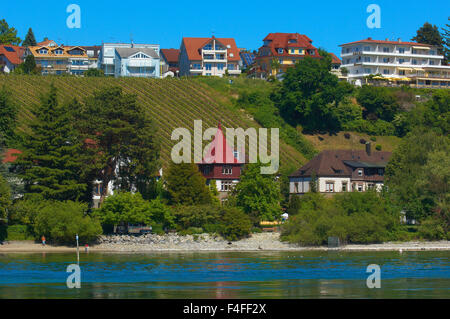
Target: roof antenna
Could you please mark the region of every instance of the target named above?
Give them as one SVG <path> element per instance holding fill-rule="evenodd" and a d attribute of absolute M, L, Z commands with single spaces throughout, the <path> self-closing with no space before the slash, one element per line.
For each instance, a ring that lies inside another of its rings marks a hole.
<path fill-rule="evenodd" d="M 130 36 L 131 48 L 135 47 L 134 46 L 133 39 L 133 35 L 134 34 L 130 33 Z"/>

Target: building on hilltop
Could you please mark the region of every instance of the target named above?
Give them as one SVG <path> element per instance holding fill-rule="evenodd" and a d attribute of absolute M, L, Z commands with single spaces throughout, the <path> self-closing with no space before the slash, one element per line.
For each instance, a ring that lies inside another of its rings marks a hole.
<path fill-rule="evenodd" d="M 391 41 L 387 39 L 383 41 L 369 38 L 362 40 L 339 45 L 342 49 L 341 55 L 343 62 L 342 66 L 348 70 L 348 82 L 358 85 L 373 82 L 382 85 L 409 85 L 413 87 L 450 88 L 450 66 L 443 66 L 442 62 L 444 58 L 443 54 L 439 52 L 437 46 L 413 42 L 403 42 L 400 38 L 396 41 Z"/>
<path fill-rule="evenodd" d="M 179 60 L 180 50 L 178 49 L 161 49 L 160 54 L 161 70 L 160 74 L 161 72 L 162 77 L 168 76 L 168 72 L 171 72 L 169 76 L 178 76 L 179 74 Z"/>
<path fill-rule="evenodd" d="M 210 76 L 217 76 L 221 77 L 227 74 L 236 76 L 241 74 L 239 50 L 233 38 L 217 38 L 213 36 L 210 38 L 190 38 L 186 37 L 182 39 L 180 50 L 179 64 L 180 72 L 180 76 L 193 76 L 197 75 Z"/>
<path fill-rule="evenodd" d="M 153 68 L 153 65 L 156 65 L 156 60 L 158 60 L 158 70 L 152 71 L 150 77 L 159 77 L 160 72 L 159 64 L 160 46 L 156 44 L 146 44 L 124 43 L 104 43 L 100 51 L 98 61 L 98 68 L 102 70 L 106 76 L 127 76 L 123 74 L 133 75 L 130 74 L 142 74 L 138 68 L 144 67 L 147 68 Z M 120 55 L 118 60 L 117 49 L 152 49 L 158 57 L 157 59 L 153 53 L 136 52 L 136 56 L 123 57 Z M 117 66 L 122 64 L 122 59 L 132 60 L 130 64 L 126 64 L 126 70 L 121 70 L 119 75 L 117 75 Z M 147 73 L 148 69 L 144 71 Z"/>
<path fill-rule="evenodd" d="M 264 41 L 263 46 L 259 48 L 258 53 L 255 59 L 256 64 L 255 69 L 255 76 L 265 78 L 272 76 L 276 76 L 280 77 L 289 67 L 293 67 L 297 61 L 308 56 L 314 58 L 320 58 L 320 56 L 317 48 L 312 45 L 312 40 L 305 35 L 297 33 L 270 33 L 262 40 Z"/>
<path fill-rule="evenodd" d="M 38 43 L 38 45 L 28 47 L 24 56 L 33 55 L 37 66 L 41 68 L 42 75 L 59 75 L 63 74 L 82 75 L 90 68 L 95 67 L 90 65 L 89 58 L 84 48 L 80 46 L 71 46 L 57 45 L 53 40 L 46 40 L 46 41 Z"/>
<path fill-rule="evenodd" d="M 152 48 L 135 48 L 116 48 L 115 51 L 116 52 L 114 66 L 115 64 L 115 77 L 135 77 L 160 78 L 160 63 L 159 54 Z"/>
<path fill-rule="evenodd" d="M 366 143 L 366 150 L 327 150 L 320 153 L 305 165 L 289 176 L 291 195 L 300 195 L 311 191 L 313 182 L 318 193 L 331 194 L 343 192 L 361 192 L 374 189 L 380 192 L 384 184 L 384 178 L 385 168 L 392 154 L 389 152 L 382 152 L 380 151 L 372 152 L 370 143 Z"/>
<path fill-rule="evenodd" d="M 0 45 L 0 72 L 6 73 L 10 73 L 22 63 L 24 59 L 25 48 L 19 46 L 11 45 Z"/>

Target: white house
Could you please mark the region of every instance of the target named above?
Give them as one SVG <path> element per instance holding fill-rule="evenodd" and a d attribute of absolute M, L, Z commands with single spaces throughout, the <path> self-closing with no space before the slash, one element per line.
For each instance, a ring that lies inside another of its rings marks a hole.
<path fill-rule="evenodd" d="M 115 61 L 115 71 L 114 73 L 116 77 L 126 76 L 137 77 L 143 77 L 160 78 L 160 59 L 158 54 L 153 48 L 116 48 Z"/>

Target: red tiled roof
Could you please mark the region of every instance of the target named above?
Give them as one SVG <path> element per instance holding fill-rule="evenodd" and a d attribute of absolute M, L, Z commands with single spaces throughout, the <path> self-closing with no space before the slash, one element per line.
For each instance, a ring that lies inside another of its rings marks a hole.
<path fill-rule="evenodd" d="M 288 49 L 291 48 L 303 48 L 309 50 L 315 49 L 315 53 L 312 57 L 320 57 L 317 48 L 312 45 L 312 40 L 308 36 L 297 33 L 269 33 L 262 41 L 270 41 L 267 46 L 271 51 L 271 55 L 276 56 L 299 56 L 295 55 L 289 54 Z M 278 48 L 284 48 L 283 53 L 278 53 Z"/>
<path fill-rule="evenodd" d="M 180 50 L 178 49 L 160 49 L 161 52 L 165 58 L 165 60 L 169 63 L 178 63 L 179 53 L 180 55 Z"/>
<path fill-rule="evenodd" d="M 4 55 L 9 61 L 11 63 L 15 65 L 20 65 L 23 61 L 22 56 L 23 58 L 24 50 L 26 50 L 22 47 L 13 45 L 0 45 L 0 55 Z M 14 52 L 9 51 L 4 47 L 10 47 Z"/>
<path fill-rule="evenodd" d="M 2 161 L 4 164 L 8 163 L 12 163 L 17 159 L 18 155 L 22 153 L 20 150 L 14 149 L 7 149 L 5 153 Z"/>
<path fill-rule="evenodd" d="M 330 53 L 330 54 L 332 58 L 332 63 L 335 64 L 342 64 L 342 62 L 334 53 Z"/>
<path fill-rule="evenodd" d="M 219 123 L 218 129 L 215 135 L 214 139 L 211 143 L 207 155 L 203 159 L 202 164 L 242 164 L 234 155 L 233 151 L 228 144 L 223 134 L 222 128 Z"/>
<path fill-rule="evenodd" d="M 413 42 L 393 41 L 385 40 L 373 40 L 372 38 L 368 38 L 366 39 L 365 39 L 348 43 L 347 43 L 340 45 L 341 47 L 347 45 L 355 44 L 360 43 L 370 43 L 383 44 L 408 45 L 420 46 L 424 46 L 428 47 L 433 45 Z"/>
<path fill-rule="evenodd" d="M 217 38 L 213 37 L 209 38 L 196 38 L 184 37 L 182 41 L 187 52 L 188 57 L 190 61 L 202 61 L 201 52 L 201 48 L 214 38 L 222 44 L 227 47 L 229 44 L 230 48 L 227 48 L 228 52 L 228 61 L 240 61 L 239 50 L 233 38 Z M 230 56 L 230 53 L 232 53 L 233 57 Z"/>
<path fill-rule="evenodd" d="M 53 42 L 57 43 L 55 41 L 51 40 L 44 40 L 46 41 L 39 42 L 35 45 L 38 46 L 47 46 L 51 43 Z"/>
<path fill-rule="evenodd" d="M 370 157 L 365 150 L 327 150 L 321 152 L 305 165 L 295 172 L 289 177 L 300 177 L 311 176 L 314 171 L 317 177 L 336 176 L 351 176 L 352 171 L 348 163 L 351 162 L 361 162 L 361 165 L 369 163 L 383 166 L 388 162 L 392 154 L 391 152 L 372 151 Z"/>

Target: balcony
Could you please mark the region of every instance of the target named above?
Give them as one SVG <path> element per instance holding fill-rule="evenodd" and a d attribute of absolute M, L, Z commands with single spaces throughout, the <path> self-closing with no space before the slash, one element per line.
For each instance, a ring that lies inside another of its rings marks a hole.
<path fill-rule="evenodd" d="M 434 54 L 435 55 L 427 54 L 421 54 L 405 52 L 406 53 L 394 52 L 384 52 L 379 50 L 373 51 L 366 51 L 362 51 L 345 53 L 341 53 L 341 58 L 353 56 L 370 55 L 392 56 L 410 57 L 413 58 L 424 58 L 443 59 L 444 57 L 445 56 Z"/>
<path fill-rule="evenodd" d="M 128 66 L 131 67 L 155 67 L 155 60 L 143 59 L 132 59 L 128 61 Z"/>

